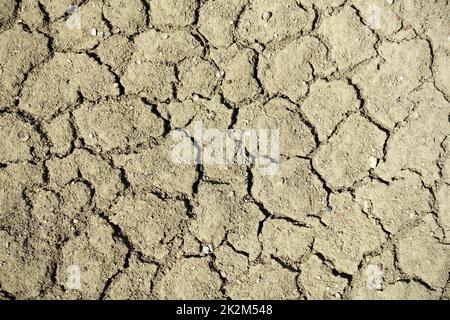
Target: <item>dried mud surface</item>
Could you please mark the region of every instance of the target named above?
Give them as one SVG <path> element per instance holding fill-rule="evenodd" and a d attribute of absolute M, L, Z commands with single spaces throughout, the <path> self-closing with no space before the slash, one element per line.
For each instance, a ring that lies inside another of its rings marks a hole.
<path fill-rule="evenodd" d="M 450 299 L 450 64 L 449 1 L 440 0 L 331 0 L 0 0 L 0 299 L 428 299 Z M 212 128 L 279 128 L 281 132 L 281 162 L 277 176 L 264 176 L 253 166 L 174 165 L 170 160 L 171 130 L 190 127 L 195 119 Z M 68 270 L 74 265 L 80 266 L 82 286 L 76 291 L 67 286 Z M 366 285 L 374 265 L 382 272 L 381 288 L 373 289 Z"/>

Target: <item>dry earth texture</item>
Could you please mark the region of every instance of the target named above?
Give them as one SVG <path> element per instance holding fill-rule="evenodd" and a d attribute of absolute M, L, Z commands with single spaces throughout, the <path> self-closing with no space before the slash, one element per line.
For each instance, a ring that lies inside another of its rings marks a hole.
<path fill-rule="evenodd" d="M 147 0 L 0 0 L 0 299 L 184 299 L 450 299 L 450 48 L 449 1 L 442 0 Z M 281 160 L 278 175 L 262 176 L 255 166 L 174 165 L 170 158 L 172 129 L 191 128 L 195 120 L 210 128 L 279 128 Z"/>

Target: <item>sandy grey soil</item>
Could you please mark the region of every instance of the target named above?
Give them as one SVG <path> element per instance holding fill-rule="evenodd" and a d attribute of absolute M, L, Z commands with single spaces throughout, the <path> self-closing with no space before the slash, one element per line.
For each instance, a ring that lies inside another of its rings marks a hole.
<path fill-rule="evenodd" d="M 446 0 L 45 0 L 0 0 L 0 299 L 227 299 L 450 299 L 450 5 Z M 190 131 L 195 120 L 210 128 L 279 128 L 281 162 L 277 175 L 265 176 L 253 165 L 175 165 L 171 160 L 171 131 L 182 127 Z"/>

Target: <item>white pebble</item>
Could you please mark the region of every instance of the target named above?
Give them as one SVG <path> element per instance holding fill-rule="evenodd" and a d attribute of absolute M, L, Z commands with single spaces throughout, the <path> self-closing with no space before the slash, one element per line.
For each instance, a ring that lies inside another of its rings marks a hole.
<path fill-rule="evenodd" d="M 25 142 L 29 140 L 30 139 L 30 135 L 29 134 L 25 132 L 21 132 L 20 134 L 19 132 L 19 137 L 21 141 Z"/>
<path fill-rule="evenodd" d="M 91 29 L 91 34 L 92 36 L 96 36 L 97 34 L 97 30 L 94 28 Z"/>
<path fill-rule="evenodd" d="M 272 17 L 272 13 L 270 12 L 265 12 L 264 14 L 263 12 L 262 19 L 267 22 Z"/>
<path fill-rule="evenodd" d="M 202 254 L 208 255 L 209 254 L 213 252 L 213 250 L 212 245 L 208 244 L 204 244 L 203 246 L 202 244 Z"/>
<path fill-rule="evenodd" d="M 208 246 L 204 245 L 203 247 L 202 245 L 202 254 L 206 254 L 205 255 L 209 254 L 209 250 Z"/>
<path fill-rule="evenodd" d="M 369 162 L 370 168 L 375 168 L 377 165 L 377 158 L 373 157 L 370 157 Z"/>

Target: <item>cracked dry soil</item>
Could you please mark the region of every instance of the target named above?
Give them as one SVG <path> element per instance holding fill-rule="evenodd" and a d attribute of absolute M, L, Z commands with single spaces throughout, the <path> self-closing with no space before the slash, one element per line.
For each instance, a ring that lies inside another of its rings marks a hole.
<path fill-rule="evenodd" d="M 449 1 L 439 0 L 233 0 L 0 0 L 0 299 L 450 299 L 450 48 Z M 280 128 L 280 165 L 278 175 L 264 176 L 253 166 L 174 165 L 170 160 L 171 130 L 192 127 L 193 121 L 202 121 L 208 128 Z M 80 287 L 74 290 L 66 283 L 72 266 L 80 268 Z M 382 274 L 380 287 L 367 286 L 374 265 Z"/>

